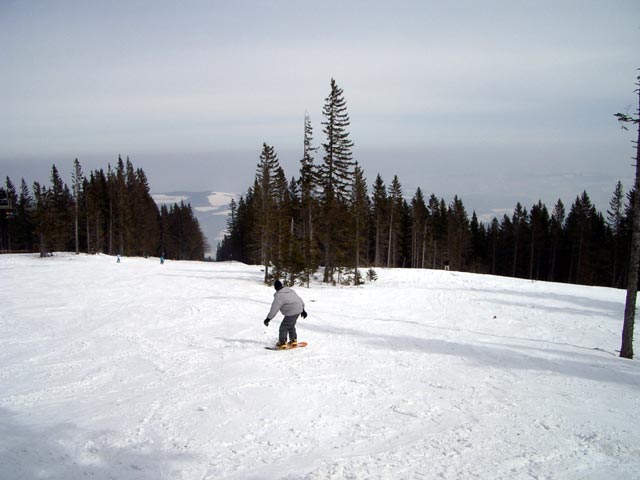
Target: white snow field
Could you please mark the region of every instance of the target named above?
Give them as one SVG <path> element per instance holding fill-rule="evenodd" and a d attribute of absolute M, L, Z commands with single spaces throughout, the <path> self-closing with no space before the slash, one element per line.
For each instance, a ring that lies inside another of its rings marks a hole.
<path fill-rule="evenodd" d="M 310 342 L 308 347 L 287 351 L 268 351 L 264 347 L 275 343 L 280 314 L 267 329 L 263 324 L 275 290 L 262 284 L 260 267 L 235 263 L 161 262 L 150 259 L 62 254 L 42 259 L 35 255 L 0 255 L 0 479 L 189 479 L 640 479 L 640 363 L 618 358 L 625 292 L 620 290 L 529 281 L 434 270 L 377 270 L 379 281 L 360 287 L 295 287 L 306 302 L 309 317 L 298 322 L 299 339 Z"/>

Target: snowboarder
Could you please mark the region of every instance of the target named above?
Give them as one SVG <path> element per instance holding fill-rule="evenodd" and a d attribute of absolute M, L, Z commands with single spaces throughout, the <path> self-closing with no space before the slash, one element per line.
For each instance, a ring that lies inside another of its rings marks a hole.
<path fill-rule="evenodd" d="M 304 301 L 297 295 L 293 289 L 283 286 L 280 280 L 276 280 L 273 285 L 276 291 L 272 305 L 269 313 L 264 321 L 264 325 L 268 327 L 270 321 L 276 316 L 279 310 L 284 316 L 279 331 L 279 340 L 275 348 L 282 349 L 297 346 L 297 342 L 296 321 L 300 315 L 304 318 L 308 317 L 305 308 Z M 287 344 L 287 334 L 289 339 L 289 344 Z"/>

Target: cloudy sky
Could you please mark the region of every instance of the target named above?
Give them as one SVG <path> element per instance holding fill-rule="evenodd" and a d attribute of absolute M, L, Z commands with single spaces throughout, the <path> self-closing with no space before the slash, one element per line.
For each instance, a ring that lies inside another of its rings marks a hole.
<path fill-rule="evenodd" d="M 274 146 L 289 178 L 297 174 L 301 155 L 304 113 L 310 112 L 317 146 L 323 141 L 321 111 L 333 77 L 347 99 L 355 157 L 361 164 L 371 185 L 379 172 L 388 185 L 396 173 L 408 197 L 418 188 L 449 200 L 457 193 L 470 211 L 512 210 L 518 200 L 528 207 L 539 198 L 551 207 L 559 197 L 569 204 L 585 189 L 603 211 L 618 179 L 628 186 L 632 178 L 633 132 L 623 132 L 612 115 L 619 111 L 636 112 L 637 98 L 633 93 L 640 63 L 640 3 L 636 0 L 470 1 L 194 1 L 0 1 L 0 175 L 47 183 L 52 163 L 69 175 L 76 156 L 87 171 L 115 163 L 119 153 L 147 172 L 153 192 L 184 190 L 244 191 L 251 185 L 263 141 Z"/>

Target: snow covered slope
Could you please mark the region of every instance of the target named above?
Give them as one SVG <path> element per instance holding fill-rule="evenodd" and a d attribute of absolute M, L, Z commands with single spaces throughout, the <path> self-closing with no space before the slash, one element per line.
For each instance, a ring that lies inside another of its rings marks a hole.
<path fill-rule="evenodd" d="M 122 258 L 60 254 L 44 260 L 31 255 L 0 257 L 0 479 L 346 479 L 583 479 L 640 478 L 640 370 L 638 362 L 617 358 L 625 294 L 618 290 L 554 284 L 431 270 L 378 270 L 379 281 L 359 288 L 313 285 L 311 289 L 296 288 L 307 304 L 308 318 L 298 322 L 299 338 L 309 342 L 308 348 L 274 353 L 262 347 L 275 342 L 280 317 L 267 328 L 263 324 L 274 290 L 261 284 L 261 268 L 234 263 L 160 262 L 156 259 Z"/>

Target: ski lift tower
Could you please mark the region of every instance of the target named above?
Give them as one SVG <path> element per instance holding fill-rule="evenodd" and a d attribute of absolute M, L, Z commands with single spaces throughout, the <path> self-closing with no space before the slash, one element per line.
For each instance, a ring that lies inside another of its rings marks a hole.
<path fill-rule="evenodd" d="M 8 186 L 6 189 L 0 189 L 0 214 L 6 218 L 11 219 L 16 216 L 16 209 L 14 205 L 12 205 L 12 200 L 9 194 Z"/>

